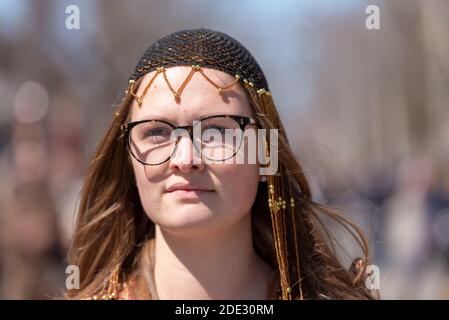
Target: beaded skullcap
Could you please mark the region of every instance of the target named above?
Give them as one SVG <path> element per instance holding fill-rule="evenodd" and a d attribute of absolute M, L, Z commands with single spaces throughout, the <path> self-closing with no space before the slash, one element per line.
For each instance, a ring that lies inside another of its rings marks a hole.
<path fill-rule="evenodd" d="M 172 33 L 154 42 L 145 52 L 141 58 L 129 80 L 132 94 L 133 92 L 133 85 L 136 80 L 147 73 L 156 70 L 160 73 L 164 73 L 165 78 L 165 68 L 177 66 L 192 66 L 192 71 L 201 71 L 201 67 L 222 71 L 235 77 L 236 81 L 249 85 L 254 88 L 260 94 L 270 94 L 268 90 L 268 84 L 262 70 L 252 55 L 243 45 L 233 38 L 226 34 L 216 31 L 200 28 L 202 29 L 183 30 Z M 221 88 L 210 80 L 205 74 L 201 72 L 209 82 L 216 86 L 220 94 L 222 89 L 228 88 L 233 85 Z M 176 98 L 178 97 L 176 92 L 172 90 Z"/>

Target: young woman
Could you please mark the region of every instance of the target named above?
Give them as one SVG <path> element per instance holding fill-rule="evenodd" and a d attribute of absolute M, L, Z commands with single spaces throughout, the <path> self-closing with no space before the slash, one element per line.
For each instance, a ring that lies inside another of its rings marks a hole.
<path fill-rule="evenodd" d="M 91 299 L 370 299 L 363 277 L 368 260 L 367 242 L 361 230 L 334 210 L 313 202 L 309 185 L 301 167 L 291 149 L 274 104 L 263 72 L 248 50 L 228 35 L 205 29 L 178 31 L 156 41 L 143 55 L 130 79 L 124 98 L 94 156 L 85 181 L 70 253 L 70 263 L 80 268 L 80 288 L 67 292 L 68 298 Z M 365 255 L 354 272 L 347 270 L 339 260 L 334 249 L 336 240 L 322 221 L 332 218 L 352 234 Z M 261 133 L 256 152 L 270 159 L 269 165 L 277 170 L 270 172 L 265 162 L 249 160 L 256 144 L 247 137 L 249 132 Z"/>

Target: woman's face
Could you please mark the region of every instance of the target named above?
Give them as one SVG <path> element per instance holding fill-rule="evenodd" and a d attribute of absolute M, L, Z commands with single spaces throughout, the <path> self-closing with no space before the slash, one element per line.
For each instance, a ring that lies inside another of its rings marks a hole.
<path fill-rule="evenodd" d="M 176 151 L 168 161 L 159 165 L 145 166 L 132 157 L 132 164 L 142 205 L 149 218 L 162 229 L 168 232 L 179 234 L 196 234 L 213 232 L 236 223 L 249 213 L 256 196 L 259 178 L 259 164 L 211 162 L 203 160 L 194 148 L 188 135 L 183 135 L 177 145 Z M 162 74 L 158 75 L 147 92 L 140 109 L 134 100 L 131 110 L 131 122 L 146 119 L 163 119 L 177 126 L 192 125 L 193 121 L 212 115 L 230 114 L 245 116 L 253 116 L 245 93 L 240 85 L 236 84 L 219 95 L 216 88 L 197 72 L 187 84 L 181 95 L 181 100 L 177 103 Z M 175 90 L 179 88 L 192 68 L 181 66 L 166 69 L 166 74 L 170 83 Z M 225 73 L 211 69 L 202 69 L 218 85 L 225 86 L 233 82 L 233 77 Z M 174 185 L 179 183 L 188 184 L 207 191 L 188 191 L 182 190 L 170 191 Z M 155 72 L 146 75 L 136 94 L 141 95 Z M 255 125 L 248 125 L 246 130 L 255 129 Z"/>

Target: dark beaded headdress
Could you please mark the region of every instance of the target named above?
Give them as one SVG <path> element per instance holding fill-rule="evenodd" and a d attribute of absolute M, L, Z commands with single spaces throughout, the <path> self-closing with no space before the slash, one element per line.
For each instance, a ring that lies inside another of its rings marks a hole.
<path fill-rule="evenodd" d="M 168 35 L 158 40 L 151 45 L 143 55 L 129 80 L 136 80 L 146 73 L 153 71 L 160 67 L 168 68 L 169 67 L 185 65 L 198 65 L 202 67 L 219 70 L 232 75 L 238 75 L 242 81 L 246 80 L 254 85 L 259 89 L 264 89 L 268 91 L 268 85 L 264 75 L 258 64 L 249 51 L 235 39 L 223 33 L 202 28 L 203 29 L 185 30 L 176 32 Z"/>
<path fill-rule="evenodd" d="M 167 84 L 177 101 L 184 88 L 195 72 L 199 72 L 207 81 L 217 88 L 219 94 L 233 86 L 237 81 L 255 88 L 258 94 L 269 94 L 267 81 L 260 67 L 249 51 L 235 39 L 223 33 L 206 29 L 197 29 L 179 31 L 166 36 L 153 43 L 142 56 L 130 78 L 127 93 L 131 93 L 141 107 L 143 99 L 155 78 L 162 73 Z M 191 66 L 192 70 L 178 90 L 173 89 L 165 73 L 165 69 L 173 66 Z M 205 74 L 202 68 L 209 68 L 222 71 L 234 76 L 235 80 L 229 85 L 222 87 L 218 85 Z M 134 91 L 134 83 L 142 76 L 155 70 L 157 71 L 149 82 L 143 93 L 139 98 Z"/>

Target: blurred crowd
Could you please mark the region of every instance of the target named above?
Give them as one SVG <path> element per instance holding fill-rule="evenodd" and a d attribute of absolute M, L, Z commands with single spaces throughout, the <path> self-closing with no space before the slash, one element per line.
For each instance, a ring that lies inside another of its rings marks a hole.
<path fill-rule="evenodd" d="M 140 55 L 157 37 L 184 28 L 206 27 L 226 32 L 240 40 L 252 51 L 265 71 L 289 137 L 311 180 L 316 199 L 339 208 L 363 227 L 372 242 L 373 264 L 379 267 L 380 290 L 383 299 L 449 299 L 449 91 L 449 2 L 442 0 L 417 1 L 413 0 L 372 1 L 380 6 L 382 30 L 368 31 L 364 26 L 366 1 L 347 1 L 336 6 L 333 1 L 260 1 L 223 1 L 216 4 L 201 0 L 181 1 L 136 1 L 130 6 L 118 1 L 54 1 L 0 0 L 0 299 L 49 299 L 61 297 L 65 288 L 66 257 L 84 174 L 95 146 L 113 114 L 113 107 L 126 85 L 126 80 Z M 81 15 L 81 29 L 69 31 L 65 27 L 65 6 L 78 4 Z"/>
<path fill-rule="evenodd" d="M 74 116 L 67 113 L 64 116 L 60 115 L 56 118 L 23 123 L 18 120 L 13 121 L 9 129 L 9 139 L 2 144 L 0 170 L 2 183 L 0 189 L 0 298 L 25 299 L 35 298 L 44 299 L 59 297 L 63 293 L 65 280 L 66 254 L 70 239 L 77 198 L 81 187 L 80 161 L 82 157 L 82 140 L 83 132 L 81 126 L 73 127 Z"/>

